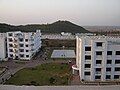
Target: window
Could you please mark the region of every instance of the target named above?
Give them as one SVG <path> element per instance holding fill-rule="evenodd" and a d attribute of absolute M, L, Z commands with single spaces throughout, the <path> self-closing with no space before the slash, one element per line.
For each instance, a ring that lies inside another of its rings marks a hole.
<path fill-rule="evenodd" d="M 13 47 L 13 44 L 9 44 L 9 47 Z"/>
<path fill-rule="evenodd" d="M 20 54 L 20 57 L 24 57 L 24 54 Z"/>
<path fill-rule="evenodd" d="M 91 56 L 89 55 L 85 55 L 85 60 L 90 60 L 91 58 Z"/>
<path fill-rule="evenodd" d="M 28 39 L 25 39 L 26 42 L 28 42 Z"/>
<path fill-rule="evenodd" d="M 120 67 L 115 67 L 115 71 L 120 71 Z"/>
<path fill-rule="evenodd" d="M 116 55 L 120 55 L 120 51 L 116 51 Z"/>
<path fill-rule="evenodd" d="M 13 49 L 9 49 L 9 52 L 13 52 Z"/>
<path fill-rule="evenodd" d="M 85 47 L 85 51 L 91 51 L 91 47 Z"/>
<path fill-rule="evenodd" d="M 119 79 L 120 75 L 114 75 L 114 79 Z"/>
<path fill-rule="evenodd" d="M 109 71 L 111 71 L 111 68 L 109 66 L 107 69 L 106 67 L 106 72 Z"/>
<path fill-rule="evenodd" d="M 24 49 L 19 49 L 20 52 L 24 52 Z"/>
<path fill-rule="evenodd" d="M 96 60 L 96 64 L 101 64 L 102 62 L 102 60 Z"/>
<path fill-rule="evenodd" d="M 19 44 L 20 47 L 24 47 L 24 44 Z"/>
<path fill-rule="evenodd" d="M 29 52 L 29 50 L 26 50 L 26 52 Z"/>
<path fill-rule="evenodd" d="M 34 41 L 33 37 L 31 40 L 32 41 Z"/>
<path fill-rule="evenodd" d="M 112 55 L 112 51 L 107 51 L 107 55 Z"/>
<path fill-rule="evenodd" d="M 85 64 L 85 68 L 91 68 L 91 64 Z"/>
<path fill-rule="evenodd" d="M 10 54 L 10 57 L 13 57 L 13 54 Z"/>
<path fill-rule="evenodd" d="M 31 44 L 31 46 L 34 46 L 34 44 Z"/>
<path fill-rule="evenodd" d="M 120 60 L 115 60 L 115 64 L 120 64 Z"/>
<path fill-rule="evenodd" d="M 102 55 L 102 51 L 96 51 L 96 55 Z"/>
<path fill-rule="evenodd" d="M 19 41 L 22 42 L 23 42 L 23 38 L 19 38 Z"/>
<path fill-rule="evenodd" d="M 34 49 L 31 49 L 31 51 L 34 51 Z"/>
<path fill-rule="evenodd" d="M 30 55 L 26 55 L 27 59 L 29 56 Z"/>
<path fill-rule="evenodd" d="M 98 72 L 99 71 L 100 73 L 101 69 L 102 68 L 96 68 L 96 72 Z"/>
<path fill-rule="evenodd" d="M 10 33 L 7 35 L 11 36 L 14 34 Z"/>
<path fill-rule="evenodd" d="M 111 75 L 106 75 L 106 79 L 111 79 Z"/>
<path fill-rule="evenodd" d="M 101 79 L 101 76 L 95 76 L 95 79 Z"/>
<path fill-rule="evenodd" d="M 8 42 L 12 42 L 13 41 L 12 38 L 7 39 L 10 41 Z"/>
<path fill-rule="evenodd" d="M 26 47 L 28 47 L 28 44 L 26 44 Z"/>
<path fill-rule="evenodd" d="M 112 60 L 107 60 L 107 64 L 112 64 Z"/>
<path fill-rule="evenodd" d="M 102 47 L 102 42 L 97 42 L 96 45 L 98 47 Z"/>
<path fill-rule="evenodd" d="M 84 75 L 90 75 L 90 72 L 84 72 Z"/>

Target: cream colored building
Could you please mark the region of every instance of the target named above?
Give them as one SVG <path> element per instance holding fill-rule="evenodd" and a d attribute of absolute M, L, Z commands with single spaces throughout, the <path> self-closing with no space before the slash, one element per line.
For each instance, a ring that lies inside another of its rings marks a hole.
<path fill-rule="evenodd" d="M 0 33 L 0 61 L 3 60 L 5 60 L 6 56 L 6 33 Z"/>
<path fill-rule="evenodd" d="M 120 37 L 116 37 L 98 36 L 77 36 L 76 39 L 76 65 L 74 65 L 72 66 L 73 70 L 73 74 L 77 73 L 78 74 L 79 74 L 81 80 L 90 81 L 103 81 L 120 80 Z"/>
<path fill-rule="evenodd" d="M 41 32 L 40 30 L 36 30 L 36 32 L 23 32 L 19 31 L 11 32 L 7 32 L 7 47 L 8 51 L 7 49 L 8 54 L 8 58 L 15 59 L 19 59 L 17 60 L 21 59 L 25 59 L 29 60 L 33 57 L 36 52 L 38 52 L 41 47 Z"/>

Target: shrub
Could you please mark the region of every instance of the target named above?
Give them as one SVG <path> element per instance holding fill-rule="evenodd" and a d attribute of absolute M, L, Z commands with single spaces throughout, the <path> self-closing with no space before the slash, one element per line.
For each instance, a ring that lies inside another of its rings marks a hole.
<path fill-rule="evenodd" d="M 49 80 L 50 84 L 52 84 L 56 81 L 55 80 L 52 76 Z"/>

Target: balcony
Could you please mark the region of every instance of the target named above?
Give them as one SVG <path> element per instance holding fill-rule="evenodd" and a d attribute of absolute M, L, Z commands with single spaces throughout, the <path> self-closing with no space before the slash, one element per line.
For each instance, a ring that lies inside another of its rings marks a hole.
<path fill-rule="evenodd" d="M 19 32 L 15 34 L 15 37 L 23 37 L 23 34 L 20 32 Z"/>
<path fill-rule="evenodd" d="M 14 39 L 14 43 L 17 43 L 17 39 Z"/>
<path fill-rule="evenodd" d="M 18 46 L 19 45 L 15 44 L 14 43 L 13 48 L 18 48 Z"/>
<path fill-rule="evenodd" d="M 18 53 L 18 50 L 14 49 L 13 51 L 14 53 Z"/>

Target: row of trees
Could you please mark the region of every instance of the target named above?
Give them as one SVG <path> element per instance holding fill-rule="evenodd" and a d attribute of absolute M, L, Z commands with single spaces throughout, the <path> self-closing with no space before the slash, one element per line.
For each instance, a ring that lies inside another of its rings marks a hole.
<path fill-rule="evenodd" d="M 109 35 L 107 36 L 111 35 L 115 36 L 120 35 L 120 31 L 114 30 L 110 30 L 112 31 L 96 31 L 92 33 L 94 33 L 102 35 Z"/>

